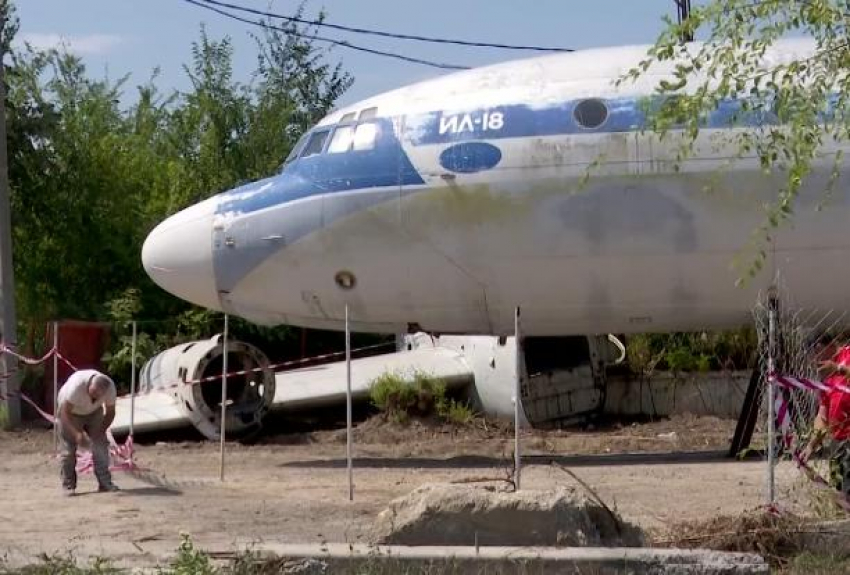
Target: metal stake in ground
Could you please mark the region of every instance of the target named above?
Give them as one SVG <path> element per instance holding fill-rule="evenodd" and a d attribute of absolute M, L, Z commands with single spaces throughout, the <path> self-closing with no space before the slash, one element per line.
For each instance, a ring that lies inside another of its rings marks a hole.
<path fill-rule="evenodd" d="M 775 421 L 774 417 L 775 405 L 775 375 L 776 367 L 775 363 L 776 351 L 776 327 L 778 302 L 775 289 L 771 288 L 769 293 L 768 308 L 769 319 L 768 332 L 768 401 L 768 434 L 767 438 L 768 446 L 768 464 L 767 483 L 768 505 L 773 505 L 775 501 L 775 479 L 774 474 L 775 452 Z"/>
<path fill-rule="evenodd" d="M 515 444 L 514 481 L 516 490 L 520 490 L 521 461 L 519 436 L 520 422 L 520 410 L 521 372 L 522 349 L 520 327 L 520 308 L 516 306 L 515 313 L 515 345 L 516 351 L 515 366 L 516 370 L 515 377 L 514 404 Z"/>
<path fill-rule="evenodd" d="M 134 432 L 134 409 L 136 390 L 136 361 L 137 339 L 137 324 L 134 320 L 132 324 L 131 363 L 131 387 L 130 391 L 131 395 L 130 402 L 130 412 L 129 435 L 132 439 Z"/>
<path fill-rule="evenodd" d="M 220 441 L 220 480 L 224 482 L 225 472 L 225 442 L 226 420 L 227 388 L 228 350 L 228 339 L 229 319 L 226 313 L 224 319 L 223 346 L 222 388 L 221 403 L 221 418 Z"/>
<path fill-rule="evenodd" d="M 351 374 L 351 353 L 350 330 L 349 308 L 346 303 L 345 312 L 345 334 L 346 356 L 346 377 L 347 381 L 346 402 L 347 424 L 347 465 L 349 496 L 349 500 L 353 502 L 353 474 L 352 451 L 352 397 Z"/>

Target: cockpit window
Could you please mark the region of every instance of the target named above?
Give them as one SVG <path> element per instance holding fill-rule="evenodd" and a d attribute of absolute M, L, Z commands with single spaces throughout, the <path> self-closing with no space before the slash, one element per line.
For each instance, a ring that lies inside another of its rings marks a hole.
<path fill-rule="evenodd" d="M 333 137 L 328 148 L 328 153 L 343 153 L 349 151 L 354 136 L 355 130 L 354 126 L 341 126 L 336 129 Z"/>
<path fill-rule="evenodd" d="M 377 114 L 377 107 L 371 107 L 373 108 L 368 108 L 361 111 L 358 119 L 361 121 L 374 118 Z"/>
<path fill-rule="evenodd" d="M 305 133 L 301 135 L 301 136 L 292 148 L 283 163 L 284 167 L 293 161 L 297 157 L 301 150 L 309 135 L 309 133 Z"/>
<path fill-rule="evenodd" d="M 356 112 L 351 112 L 346 114 L 341 118 L 340 123 L 345 123 L 354 121 L 356 117 Z"/>
<path fill-rule="evenodd" d="M 374 148 L 377 135 L 378 128 L 377 124 L 371 123 L 365 123 L 357 126 L 353 140 L 353 149 L 356 151 L 370 150 Z"/>
<path fill-rule="evenodd" d="M 327 139 L 329 132 L 328 130 L 324 130 L 313 132 L 310 139 L 304 148 L 303 152 L 300 154 L 300 158 L 304 158 L 321 153 L 324 147 L 325 142 Z"/>

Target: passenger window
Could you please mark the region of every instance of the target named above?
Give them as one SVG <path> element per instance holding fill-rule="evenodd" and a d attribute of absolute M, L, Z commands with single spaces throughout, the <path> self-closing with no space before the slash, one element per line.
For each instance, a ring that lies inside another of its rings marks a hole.
<path fill-rule="evenodd" d="M 328 153 L 343 153 L 349 151 L 354 135 L 354 126 L 343 126 L 336 129 L 328 149 Z"/>
<path fill-rule="evenodd" d="M 608 114 L 607 108 L 604 102 L 598 99 L 588 99 L 580 102 L 576 107 L 574 111 L 574 116 L 577 123 L 581 126 L 588 129 L 593 129 L 597 128 L 603 124 L 607 118 Z"/>
<path fill-rule="evenodd" d="M 375 143 L 377 136 L 377 125 L 372 123 L 367 123 L 358 125 L 355 132 L 353 142 L 353 150 L 358 151 L 370 150 L 375 147 Z"/>
<path fill-rule="evenodd" d="M 305 147 L 303 152 L 300 156 L 300 158 L 305 158 L 322 152 L 324 145 L 329 133 L 328 129 L 327 130 L 319 131 L 313 133 L 310 139 Z"/>
<path fill-rule="evenodd" d="M 368 108 L 361 111 L 359 116 L 359 120 L 361 121 L 374 118 L 377 114 L 377 107 L 371 107 L 373 108 Z"/>

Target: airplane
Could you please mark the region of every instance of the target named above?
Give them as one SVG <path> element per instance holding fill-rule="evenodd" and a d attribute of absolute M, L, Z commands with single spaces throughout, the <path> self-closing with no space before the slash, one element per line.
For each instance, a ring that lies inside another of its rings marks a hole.
<path fill-rule="evenodd" d="M 404 334 L 410 351 L 357 361 L 355 391 L 367 395 L 369 378 L 392 366 L 433 368 L 458 385 L 470 384 L 483 410 L 507 416 L 513 410 L 513 377 L 523 373 L 522 414 L 531 424 L 559 422 L 602 407 L 605 401 L 605 365 L 618 362 L 599 334 L 622 334 L 738 328 L 752 322 L 756 300 L 781 276 L 782 285 L 801 308 L 843 309 L 850 272 L 837 263 L 850 257 L 849 195 L 839 181 L 826 210 L 817 210 L 832 174 L 834 155 L 848 145 L 828 141 L 799 192 L 793 222 L 771 232 L 767 267 L 745 283 L 737 282 L 743 272 L 732 265 L 765 217 L 764 205 L 774 200 L 784 176 L 776 172 L 766 174 L 754 153 L 735 159 L 734 136 L 776 125 L 770 114 L 739 114 L 741 101 L 723 101 L 704 123 L 691 155 L 676 166 L 677 132 L 665 140 L 645 128 L 644 104 L 654 101 L 659 80 L 670 78 L 675 63 L 656 66 L 635 82 L 614 83 L 647 56 L 648 45 L 597 48 L 522 59 L 449 74 L 378 95 L 331 112 L 303 135 L 275 175 L 216 194 L 167 218 L 150 232 L 140 254 L 146 272 L 161 288 L 186 301 L 260 324 L 343 330 L 348 309 L 351 331 Z M 344 373 L 339 365 L 263 376 L 245 405 L 261 405 L 263 411 L 344 399 Z M 151 398 L 150 425 L 182 424 L 203 411 L 207 437 L 215 437 L 217 408 L 193 390 Z M 808 39 L 779 40 L 764 57 L 775 63 L 807 57 L 815 48 Z M 586 370 L 579 376 L 564 347 L 580 335 L 585 337 Z M 200 341 L 207 354 L 180 373 L 201 373 L 217 344 Z M 522 347 L 514 339 L 520 309 Z M 249 408 L 244 426 L 260 420 Z M 219 387 L 206 398 L 213 404 Z"/>
<path fill-rule="evenodd" d="M 845 144 L 828 144 L 801 189 L 793 223 L 773 232 L 767 268 L 747 283 L 735 282 L 743 272 L 732 265 L 765 215 L 763 205 L 773 200 L 784 175 L 764 173 L 754 153 L 731 163 L 733 144 L 718 139 L 743 130 L 758 130 L 776 119 L 765 117 L 731 121 L 741 102 L 724 102 L 707 118 L 692 155 L 675 168 L 676 138 L 664 140 L 644 129 L 643 103 L 673 66 L 660 66 L 635 82 L 613 83 L 646 56 L 648 45 L 589 49 L 523 59 L 453 73 L 394 90 L 333 111 L 302 136 L 277 174 L 218 194 L 165 219 L 146 237 L 141 256 L 146 273 L 163 289 L 184 300 L 266 325 L 286 325 L 343 330 L 347 305 L 354 332 L 512 335 L 519 307 L 524 336 L 713 330 L 744 325 L 751 320 L 754 301 L 781 270 L 784 284 L 801 306 L 831 309 L 844 307 L 850 272 L 834 264 L 850 255 L 848 195 L 840 185 L 827 210 L 815 210 L 832 172 L 834 153 Z M 765 57 L 773 63 L 810 55 L 814 44 L 804 39 L 780 40 Z"/>

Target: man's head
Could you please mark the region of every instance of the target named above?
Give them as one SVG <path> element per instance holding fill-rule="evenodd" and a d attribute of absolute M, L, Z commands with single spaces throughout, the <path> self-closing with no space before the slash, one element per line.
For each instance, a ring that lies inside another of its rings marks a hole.
<path fill-rule="evenodd" d="M 89 396 L 91 397 L 93 401 L 96 401 L 103 397 L 109 390 L 112 384 L 112 382 L 110 378 L 102 374 L 96 374 L 90 379 L 88 387 Z"/>

